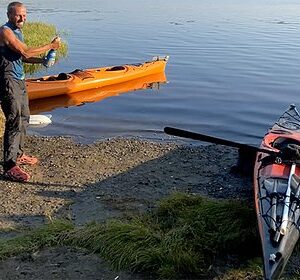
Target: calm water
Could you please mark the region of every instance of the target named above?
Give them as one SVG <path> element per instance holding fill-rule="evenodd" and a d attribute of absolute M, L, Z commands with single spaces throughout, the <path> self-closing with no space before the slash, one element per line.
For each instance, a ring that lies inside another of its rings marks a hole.
<path fill-rule="evenodd" d="M 171 55 L 166 71 L 168 82 L 158 90 L 146 90 L 131 92 L 79 107 L 59 108 L 52 111 L 53 125 L 40 129 L 34 129 L 32 133 L 44 135 L 73 135 L 86 142 L 101 138 L 120 136 L 139 136 L 155 139 L 169 138 L 161 132 L 164 126 L 173 126 L 245 143 L 258 144 L 267 129 L 291 103 L 300 104 L 300 1 L 282 1 L 260 0 L 255 1 L 169 0 L 117 0 L 84 1 L 74 0 L 59 1 L 55 0 L 31 1 L 26 1 L 29 13 L 28 20 L 39 20 L 55 24 L 57 28 L 67 34 L 62 37 L 69 45 L 69 56 L 46 72 L 39 72 L 37 76 L 62 72 L 69 72 L 77 68 L 84 68 L 140 62 L 150 59 L 154 55 Z M 0 1 L 1 22 L 5 21 L 5 7 L 9 1 Z"/>

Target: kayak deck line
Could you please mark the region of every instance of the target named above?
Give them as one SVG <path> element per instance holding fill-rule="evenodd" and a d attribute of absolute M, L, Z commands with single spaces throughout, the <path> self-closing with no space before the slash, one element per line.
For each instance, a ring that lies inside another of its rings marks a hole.
<path fill-rule="evenodd" d="M 254 193 L 259 232 L 262 246 L 264 269 L 264 279 L 276 280 L 280 277 L 288 261 L 299 238 L 300 212 L 300 141 L 300 116 L 295 106 L 291 105 L 289 109 L 284 113 L 267 133 L 262 141 L 260 149 L 273 149 L 278 150 L 280 159 L 274 157 L 270 159 L 269 155 L 260 150 L 257 154 L 254 170 Z"/>
<path fill-rule="evenodd" d="M 59 73 L 58 75 L 44 76 L 43 77 L 26 79 L 26 84 L 28 95 L 30 100 L 60 95 L 63 94 L 69 94 L 81 91 L 93 89 L 120 83 L 159 73 L 164 72 L 169 56 L 160 57 L 156 56 L 151 61 L 147 61 L 143 63 L 133 64 L 128 64 L 117 66 L 102 67 L 86 69 L 77 69 L 69 73 Z"/>

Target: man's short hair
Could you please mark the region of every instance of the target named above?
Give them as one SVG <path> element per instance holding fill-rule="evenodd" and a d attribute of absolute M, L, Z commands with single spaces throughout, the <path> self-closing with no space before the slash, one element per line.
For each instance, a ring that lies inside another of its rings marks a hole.
<path fill-rule="evenodd" d="M 23 6 L 24 4 L 20 2 L 15 2 L 17 1 L 13 2 L 12 2 L 8 4 L 7 9 L 7 14 L 11 14 L 12 13 L 14 8 L 17 6 Z"/>

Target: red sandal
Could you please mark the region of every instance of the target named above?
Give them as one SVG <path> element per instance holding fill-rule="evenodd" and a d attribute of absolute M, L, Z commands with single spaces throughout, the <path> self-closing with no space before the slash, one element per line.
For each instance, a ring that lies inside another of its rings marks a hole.
<path fill-rule="evenodd" d="M 37 158 L 33 156 L 29 156 L 24 154 L 21 155 L 23 156 L 18 157 L 17 160 L 17 164 L 21 164 L 32 165 L 36 164 L 38 161 L 38 159 Z"/>
<path fill-rule="evenodd" d="M 25 182 L 29 181 L 30 177 L 30 175 L 23 170 L 18 166 L 17 166 L 12 167 L 12 168 L 5 172 L 4 176 L 8 179 L 12 180 L 13 181 L 21 182 Z"/>

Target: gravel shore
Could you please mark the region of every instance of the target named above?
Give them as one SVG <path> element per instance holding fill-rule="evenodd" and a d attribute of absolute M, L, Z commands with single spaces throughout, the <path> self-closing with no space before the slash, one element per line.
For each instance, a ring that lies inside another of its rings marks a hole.
<path fill-rule="evenodd" d="M 201 194 L 217 198 L 229 198 L 240 199 L 252 205 L 253 201 L 251 178 L 247 178 L 231 173 L 230 168 L 237 162 L 237 151 L 228 147 L 211 145 L 207 146 L 192 146 L 167 143 L 160 143 L 145 141 L 137 139 L 111 139 L 88 145 L 78 144 L 68 138 L 56 137 L 40 137 L 30 136 L 26 142 L 26 152 L 38 157 L 40 161 L 38 165 L 25 169 L 33 175 L 31 181 L 27 183 L 19 183 L 7 181 L 1 176 L 0 235 L 4 238 L 11 236 L 15 233 L 6 229 L 25 228 L 33 228 L 41 225 L 51 217 L 68 217 L 77 225 L 83 225 L 92 221 L 102 222 L 110 218 L 131 214 L 141 213 L 154 206 L 158 200 L 176 191 Z M 124 272 L 120 273 L 110 271 L 103 261 L 97 257 L 80 250 L 69 248 L 52 248 L 37 253 L 34 258 L 15 257 L 0 263 L 0 279 L 118 279 L 140 279 L 137 275 L 133 276 Z"/>

